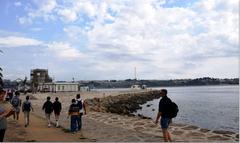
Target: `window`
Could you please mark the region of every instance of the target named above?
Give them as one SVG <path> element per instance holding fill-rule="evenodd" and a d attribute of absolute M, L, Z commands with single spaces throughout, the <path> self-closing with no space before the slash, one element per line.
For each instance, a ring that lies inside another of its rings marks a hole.
<path fill-rule="evenodd" d="M 58 92 L 60 90 L 60 86 L 58 86 Z"/>
<path fill-rule="evenodd" d="M 64 91 L 64 86 L 62 86 L 62 91 Z"/>

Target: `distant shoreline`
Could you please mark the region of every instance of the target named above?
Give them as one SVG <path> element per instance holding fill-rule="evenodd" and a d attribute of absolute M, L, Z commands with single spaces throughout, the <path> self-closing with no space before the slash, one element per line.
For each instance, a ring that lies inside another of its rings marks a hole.
<path fill-rule="evenodd" d="M 215 85 L 176 85 L 162 86 L 155 86 L 147 87 L 147 89 L 164 87 L 195 87 L 200 86 L 198 87 L 209 86 L 239 86 L 239 84 L 217 84 Z M 109 88 L 95 88 L 91 90 L 94 90 L 109 89 L 132 89 L 129 87 L 111 87 Z"/>

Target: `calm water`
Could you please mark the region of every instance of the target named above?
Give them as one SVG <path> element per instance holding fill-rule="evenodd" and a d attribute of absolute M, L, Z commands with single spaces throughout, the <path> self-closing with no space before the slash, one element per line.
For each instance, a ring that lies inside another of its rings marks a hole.
<path fill-rule="evenodd" d="M 165 87 L 168 91 L 168 95 L 174 102 L 178 104 L 180 110 L 177 117 L 174 120 L 174 122 L 191 124 L 196 125 L 200 127 L 205 128 L 216 130 L 225 130 L 237 132 L 239 131 L 239 85 L 235 86 L 202 86 L 180 87 Z M 141 114 L 148 117 L 155 119 L 157 114 L 159 99 L 155 99 L 157 100 L 150 101 L 143 105 L 142 106 L 142 110 L 138 110 L 136 114 Z M 162 89 L 160 88 L 152 88 L 155 89 Z M 147 105 L 152 105 L 148 108 Z"/>

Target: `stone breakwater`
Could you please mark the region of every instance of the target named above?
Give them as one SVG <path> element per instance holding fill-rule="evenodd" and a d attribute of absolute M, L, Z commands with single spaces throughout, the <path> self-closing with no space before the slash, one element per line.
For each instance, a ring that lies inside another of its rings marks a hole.
<path fill-rule="evenodd" d="M 141 105 L 147 102 L 148 101 L 159 98 L 159 92 L 161 91 L 156 90 L 152 90 L 154 91 L 151 91 L 135 93 L 122 94 L 117 96 L 110 96 L 102 98 L 97 98 L 89 99 L 85 100 L 90 110 L 91 111 L 102 112 L 106 112 L 115 113 L 123 115 L 129 115 L 139 109 L 141 109 L 140 105 Z"/>

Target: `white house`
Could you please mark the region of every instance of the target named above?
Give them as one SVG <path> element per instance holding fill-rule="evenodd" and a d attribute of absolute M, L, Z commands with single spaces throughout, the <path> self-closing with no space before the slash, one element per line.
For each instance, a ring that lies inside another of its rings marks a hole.
<path fill-rule="evenodd" d="M 63 82 L 54 82 L 50 83 L 44 83 L 40 85 L 39 84 L 38 90 L 44 92 L 76 92 L 80 90 L 80 86 L 79 83 L 75 83 Z"/>

